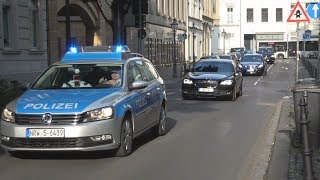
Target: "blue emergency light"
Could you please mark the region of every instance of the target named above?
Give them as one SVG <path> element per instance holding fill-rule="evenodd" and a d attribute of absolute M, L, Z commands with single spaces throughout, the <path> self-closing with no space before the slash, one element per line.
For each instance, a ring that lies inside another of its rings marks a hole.
<path fill-rule="evenodd" d="M 70 47 L 69 53 L 68 51 L 61 60 L 63 62 L 85 61 L 104 60 L 110 61 L 113 60 L 119 61 L 117 60 L 122 60 L 122 53 L 126 52 L 130 52 L 129 48 L 127 46 L 123 45 L 118 45 L 116 46 L 90 46 L 76 47 L 74 46 Z"/>

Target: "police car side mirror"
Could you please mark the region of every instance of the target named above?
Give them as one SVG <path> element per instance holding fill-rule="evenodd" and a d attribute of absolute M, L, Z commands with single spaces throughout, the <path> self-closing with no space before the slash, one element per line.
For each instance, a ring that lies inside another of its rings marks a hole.
<path fill-rule="evenodd" d="M 133 82 L 129 88 L 131 89 L 129 90 L 142 89 L 143 89 L 147 87 L 149 83 L 146 81 L 140 80 L 137 80 L 133 81 Z"/>

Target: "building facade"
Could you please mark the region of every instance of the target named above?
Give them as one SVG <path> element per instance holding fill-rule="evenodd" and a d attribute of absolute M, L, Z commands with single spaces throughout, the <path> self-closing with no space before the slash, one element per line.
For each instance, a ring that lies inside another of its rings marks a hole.
<path fill-rule="evenodd" d="M 203 15 L 203 2 L 200 0 L 188 0 L 188 32 L 189 42 L 188 40 L 189 48 L 189 57 L 187 62 L 192 63 L 198 59 L 203 55 L 203 44 L 202 46 L 203 40 L 203 19 L 202 21 Z"/>
<path fill-rule="evenodd" d="M 257 51 L 259 46 L 272 46 L 276 48 L 285 50 L 290 48 L 290 51 L 296 51 L 296 45 L 297 35 L 301 45 L 303 44 L 303 34 L 309 30 L 314 38 L 315 37 L 318 32 L 318 20 L 313 20 L 309 23 L 299 23 L 299 35 L 297 32 L 297 23 L 291 23 L 287 21 L 292 9 L 297 2 L 294 0 L 286 0 L 280 1 L 274 0 L 270 1 L 256 0 L 246 0 L 244 4 L 244 0 L 220 0 L 219 8 L 220 7 L 220 24 L 213 29 L 217 32 L 219 44 L 211 50 L 215 53 L 228 53 L 231 47 L 243 47 Z M 301 3 L 304 8 L 307 8 L 308 4 L 312 2 L 318 2 L 318 0 L 300 0 Z M 301 50 L 302 45 L 298 48 Z M 316 39 L 311 39 L 311 41 Z"/>
<path fill-rule="evenodd" d="M 176 51 L 176 63 L 184 63 L 186 56 L 187 47 L 185 41 L 187 40 L 184 38 L 187 31 L 186 25 L 187 25 L 187 11 L 186 13 L 187 0 L 148 0 L 148 7 L 149 11 L 146 17 L 146 37 L 140 41 L 142 41 L 142 50 L 140 53 L 144 55 L 148 59 L 152 61 L 156 66 L 163 65 L 169 65 L 173 63 L 174 51 Z M 127 17 L 126 26 L 127 37 L 126 38 L 127 44 L 131 49 L 133 51 L 138 52 L 139 43 L 139 39 L 137 35 L 139 28 L 136 28 L 133 23 L 135 17 L 132 13 L 132 15 Z M 176 19 L 178 26 L 175 37 L 176 41 L 176 47 L 174 50 L 174 34 L 171 25 L 174 19 Z"/>
<path fill-rule="evenodd" d="M 100 7 L 108 7 L 105 1 L 100 1 L 94 2 L 75 0 L 69 0 L 70 31 L 70 37 L 71 45 L 80 46 L 95 46 L 112 44 L 112 31 L 111 27 L 107 22 L 104 16 L 110 19 L 110 10 L 105 8 L 100 10 Z M 67 13 L 66 4 L 66 0 L 57 0 L 53 1 L 48 1 L 48 41 L 49 53 L 48 59 L 51 64 L 55 62 L 59 61 L 69 47 L 66 47 L 66 19 Z"/>
<path fill-rule="evenodd" d="M 0 73 L 0 79 L 18 80 L 21 82 L 30 82 L 36 78 L 48 65 L 47 56 L 46 12 L 46 1 L 42 0 L 0 0 Z"/>
<path fill-rule="evenodd" d="M 202 56 L 206 56 L 211 55 L 212 40 L 213 34 L 214 16 L 215 5 L 214 1 L 210 0 L 203 0 L 203 14 L 202 18 L 203 22 L 203 48 L 202 46 L 203 51 Z"/>

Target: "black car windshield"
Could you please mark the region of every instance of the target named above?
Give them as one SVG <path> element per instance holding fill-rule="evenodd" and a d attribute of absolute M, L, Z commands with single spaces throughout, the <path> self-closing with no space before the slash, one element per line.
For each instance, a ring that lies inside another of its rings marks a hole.
<path fill-rule="evenodd" d="M 193 69 L 193 72 L 206 72 L 215 73 L 232 74 L 234 71 L 233 66 L 231 62 L 226 62 L 220 61 L 222 62 L 212 61 L 205 61 L 201 62 L 198 62 Z"/>
<path fill-rule="evenodd" d="M 49 68 L 35 83 L 32 88 L 35 89 L 81 89 L 104 88 L 109 88 L 118 87 L 122 86 L 122 65 L 116 64 L 62 64 L 58 65 L 54 65 Z"/>
<path fill-rule="evenodd" d="M 260 55 L 252 55 L 248 56 L 243 56 L 241 60 L 243 62 L 262 62 L 263 59 L 262 58 Z"/>

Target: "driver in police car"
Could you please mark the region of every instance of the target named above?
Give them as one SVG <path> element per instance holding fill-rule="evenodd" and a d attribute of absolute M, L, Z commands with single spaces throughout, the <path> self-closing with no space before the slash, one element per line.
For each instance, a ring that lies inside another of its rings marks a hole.
<path fill-rule="evenodd" d="M 81 87 L 92 87 L 92 85 L 82 80 L 81 79 L 80 75 L 78 74 L 80 74 L 80 70 L 78 69 L 75 70 L 75 75 L 73 75 L 71 80 L 67 82 L 63 83 L 62 87 L 65 88 Z"/>
<path fill-rule="evenodd" d="M 114 71 L 112 71 L 111 78 L 112 79 L 108 80 L 104 77 L 100 78 L 99 80 L 99 84 L 109 84 L 113 86 L 117 86 L 121 84 L 120 79 L 120 74 L 119 76 L 118 72 Z"/>

